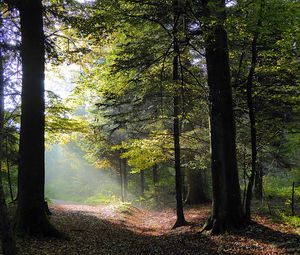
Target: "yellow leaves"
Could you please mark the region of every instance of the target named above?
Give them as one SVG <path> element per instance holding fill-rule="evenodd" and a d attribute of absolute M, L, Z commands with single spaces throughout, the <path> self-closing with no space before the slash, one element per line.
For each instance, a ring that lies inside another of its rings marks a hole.
<path fill-rule="evenodd" d="M 111 163 L 110 162 L 108 159 L 102 158 L 103 159 L 96 160 L 93 165 L 98 169 L 107 169 L 111 167 Z"/>
<path fill-rule="evenodd" d="M 126 150 L 122 153 L 122 157 L 128 159 L 128 165 L 132 167 L 132 172 L 138 172 L 142 170 L 147 169 L 158 163 L 163 162 L 169 160 L 172 156 L 172 136 L 165 131 L 161 132 L 163 133 L 157 134 L 152 134 L 150 138 L 144 139 L 134 139 L 124 142 L 120 145 L 112 147 L 116 150 Z"/>
<path fill-rule="evenodd" d="M 4 162 L 0 162 L 1 164 L 1 171 L 5 173 L 7 173 L 8 172 L 6 163 L 3 161 Z M 1 173 L 0 172 L 0 174 L 1 174 Z"/>

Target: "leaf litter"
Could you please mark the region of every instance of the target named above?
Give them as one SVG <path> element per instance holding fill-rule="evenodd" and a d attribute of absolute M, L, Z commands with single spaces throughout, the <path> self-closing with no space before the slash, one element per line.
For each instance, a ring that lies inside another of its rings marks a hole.
<path fill-rule="evenodd" d="M 18 249 L 21 255 L 130 255 L 153 254 L 176 255 L 219 254 L 229 255 L 233 254 L 254 255 L 289 254 L 300 255 L 300 238 L 290 226 L 273 222 L 265 216 L 255 216 L 255 223 L 244 230 L 238 232 L 216 236 L 212 236 L 205 234 L 200 234 L 200 230 L 209 214 L 210 206 L 206 205 L 185 209 L 185 216 L 190 225 L 175 229 L 171 229 L 176 219 L 175 210 L 167 209 L 160 211 L 152 211 L 128 205 L 125 209 L 115 205 L 100 205 L 96 206 L 86 205 L 62 204 L 50 206 L 52 213 L 51 222 L 55 227 L 68 236 L 69 240 L 50 238 L 36 238 L 26 237 L 17 239 Z"/>

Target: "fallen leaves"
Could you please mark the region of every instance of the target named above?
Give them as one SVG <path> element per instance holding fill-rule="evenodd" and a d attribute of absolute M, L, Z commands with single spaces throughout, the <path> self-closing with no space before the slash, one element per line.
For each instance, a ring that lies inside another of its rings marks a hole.
<path fill-rule="evenodd" d="M 199 229 L 205 221 L 209 212 L 209 205 L 185 210 L 186 219 L 192 224 L 188 226 L 170 230 L 175 221 L 175 212 L 170 209 L 159 212 L 145 210 L 130 206 L 125 210 L 120 210 L 117 206 L 109 205 L 94 206 L 80 205 L 58 205 L 51 207 L 52 212 L 51 221 L 58 229 L 70 237 L 70 241 L 48 238 L 38 239 L 30 238 L 18 239 L 18 247 L 22 255 L 59 255 L 63 254 L 74 255 L 121 255 L 162 254 L 167 255 L 226 254 L 242 254 L 246 255 L 255 254 L 299 254 L 300 235 L 294 234 L 292 229 L 283 224 L 275 224 L 264 217 L 256 217 L 256 223 L 245 230 L 235 234 L 227 234 L 220 236 L 209 236 L 199 233 Z"/>

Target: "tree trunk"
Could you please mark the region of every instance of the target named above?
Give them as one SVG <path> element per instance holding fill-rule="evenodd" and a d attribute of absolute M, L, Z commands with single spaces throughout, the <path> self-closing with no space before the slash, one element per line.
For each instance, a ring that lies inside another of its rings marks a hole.
<path fill-rule="evenodd" d="M 250 125 L 251 147 L 251 172 L 249 180 L 246 194 L 245 205 L 245 210 L 244 212 L 246 220 L 249 222 L 251 221 L 251 205 L 253 193 L 253 188 L 256 174 L 257 174 L 256 166 L 257 152 L 257 147 L 256 126 L 255 111 L 254 107 L 253 96 L 253 80 L 255 72 L 255 69 L 257 61 L 257 46 L 256 48 L 258 34 L 256 33 L 252 41 L 252 55 L 251 66 L 248 77 L 247 82 L 247 103 L 249 115 Z"/>
<path fill-rule="evenodd" d="M 173 79 L 175 90 L 173 98 L 173 134 L 174 144 L 175 166 L 175 176 L 176 204 L 176 208 L 177 218 L 176 222 L 173 227 L 174 228 L 186 225 L 188 224 L 185 219 L 183 209 L 183 203 L 182 192 L 183 188 L 182 181 L 182 177 L 180 149 L 180 124 L 179 122 L 180 108 L 179 104 L 180 100 L 179 93 L 179 89 L 177 88 L 179 79 L 179 53 L 180 55 L 179 47 L 179 43 L 177 37 L 177 25 L 179 17 L 179 2 L 176 0 L 173 1 L 174 15 L 174 39 L 173 37 L 174 51 L 175 55 L 173 59 Z"/>
<path fill-rule="evenodd" d="M 263 177 L 262 166 L 259 164 L 258 163 L 256 169 L 255 182 L 254 193 L 257 200 L 262 201 L 263 197 Z"/>
<path fill-rule="evenodd" d="M 178 96 L 174 96 L 174 124 L 173 122 L 174 130 L 173 128 L 174 136 L 174 140 L 175 162 L 175 178 L 176 202 L 176 206 L 177 218 L 176 222 L 173 227 L 174 228 L 182 226 L 187 225 L 187 223 L 185 219 L 183 210 L 183 206 L 182 189 L 183 191 L 182 182 L 181 164 L 180 159 L 180 145 L 179 116 L 179 100 Z M 176 61 L 175 59 L 174 62 Z"/>
<path fill-rule="evenodd" d="M 0 235 L 2 240 L 2 250 L 4 255 L 13 255 L 17 254 L 17 252 L 15 240 L 11 224 L 9 217 L 5 200 L 5 196 L 2 183 L 2 174 L 0 171 Z M 2 171 L 1 166 L 0 165 L 0 170 L 1 172 Z M 0 159 L 1 161 L 2 157 L 0 154 Z M 0 143 L 1 145 L 1 140 Z"/>
<path fill-rule="evenodd" d="M 13 255 L 17 254 L 16 245 L 11 225 L 9 217 L 5 200 L 5 196 L 3 188 L 2 177 L 2 170 L 1 166 L 2 166 L 3 155 L 2 151 L 4 134 L 3 136 L 4 122 L 4 81 L 3 72 L 4 72 L 2 51 L 0 48 L 0 231 L 2 242 L 2 250 L 4 255 Z M 0 24 L 2 27 L 2 17 L 0 17 Z M 0 37 L 3 38 L 2 34 L 0 34 Z"/>
<path fill-rule="evenodd" d="M 124 189 L 124 178 L 123 169 L 122 160 L 123 159 L 119 158 L 119 165 L 120 179 L 121 195 L 121 201 L 124 202 L 125 202 Z"/>
<path fill-rule="evenodd" d="M 154 188 L 154 194 L 157 208 L 160 208 L 158 193 L 157 187 L 159 180 L 158 170 L 158 166 L 155 164 L 152 169 L 152 176 Z"/>
<path fill-rule="evenodd" d="M 204 182 L 202 174 L 200 170 L 193 170 L 189 169 L 187 172 L 187 184 L 188 188 L 187 193 L 186 204 L 194 205 L 204 203 L 209 201 L 204 191 Z"/>
<path fill-rule="evenodd" d="M 159 179 L 158 170 L 158 166 L 155 164 L 152 169 L 152 174 L 153 184 L 156 185 L 158 184 Z"/>
<path fill-rule="evenodd" d="M 140 195 L 142 196 L 144 195 L 145 187 L 145 174 L 144 170 L 141 170 L 140 173 Z"/>
<path fill-rule="evenodd" d="M 7 172 L 7 176 L 9 188 L 10 193 L 11 201 L 14 201 L 14 199 L 12 187 L 11 176 L 10 171 L 10 167 L 8 155 L 8 139 L 6 139 L 6 162 Z"/>
<path fill-rule="evenodd" d="M 236 156 L 235 131 L 232 102 L 232 94 L 230 80 L 229 57 L 227 43 L 227 35 L 222 23 L 224 22 L 225 14 L 225 4 L 223 0 L 211 0 L 212 4 L 204 3 L 204 9 L 208 18 L 211 17 L 219 21 L 207 24 L 206 38 L 206 60 L 210 98 L 211 148 L 212 192 L 212 214 L 202 230 L 211 230 L 211 234 L 219 234 L 234 229 L 238 229 L 244 226 L 244 221 L 242 213 L 240 190 Z"/>
<path fill-rule="evenodd" d="M 124 159 L 122 160 L 123 168 L 123 173 L 124 189 L 124 197 L 125 201 L 127 199 L 128 185 L 128 176 L 127 161 L 128 160 Z"/>
<path fill-rule="evenodd" d="M 24 235 L 47 236 L 54 236 L 61 237 L 60 233 L 51 225 L 45 213 L 44 200 L 45 171 L 44 148 L 44 140 L 45 118 L 44 113 L 45 109 L 44 94 L 44 65 L 45 59 L 43 23 L 43 9 L 41 0 L 23 0 L 18 2 L 20 15 L 22 46 L 21 50 L 22 64 L 21 125 L 20 136 L 20 165 L 18 189 L 18 203 L 16 219 L 16 226 L 19 233 Z"/>

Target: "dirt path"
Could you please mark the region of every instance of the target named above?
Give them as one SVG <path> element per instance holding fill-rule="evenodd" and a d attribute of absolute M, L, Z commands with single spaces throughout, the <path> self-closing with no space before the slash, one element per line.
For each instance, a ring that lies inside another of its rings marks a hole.
<path fill-rule="evenodd" d="M 69 241 L 53 239 L 38 239 L 28 238 L 17 241 L 22 254 L 53 255 L 67 254 L 92 255 L 97 254 L 101 255 L 162 254 L 166 255 L 171 254 L 177 255 L 184 254 L 194 255 L 199 254 L 279 254 L 299 254 L 300 237 L 294 234 L 292 229 L 282 224 L 275 224 L 264 218 L 256 218 L 258 223 L 237 234 L 228 234 L 221 236 L 209 236 L 198 233 L 209 212 L 209 206 L 187 209 L 185 213 L 187 219 L 192 225 L 170 230 L 175 221 L 175 213 L 171 209 L 159 212 L 144 210 L 129 206 L 100 205 L 96 206 L 69 204 L 59 204 L 50 207 L 53 213 L 50 220 L 57 228 L 69 236 Z"/>

